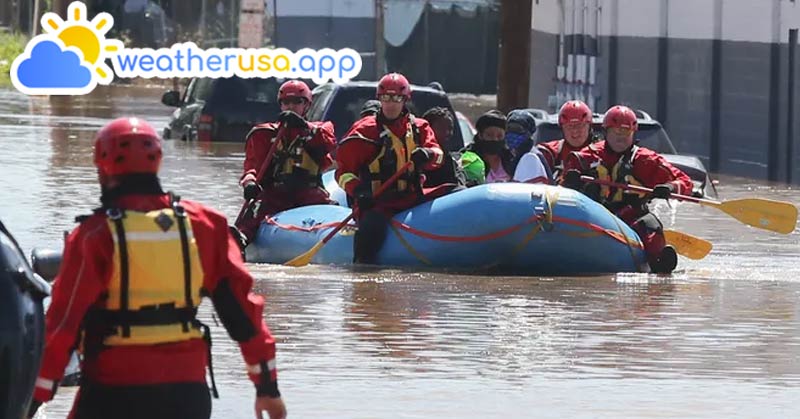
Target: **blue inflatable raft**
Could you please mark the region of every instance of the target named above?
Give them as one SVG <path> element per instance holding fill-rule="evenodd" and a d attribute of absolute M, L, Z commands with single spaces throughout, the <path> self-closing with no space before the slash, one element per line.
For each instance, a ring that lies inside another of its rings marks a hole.
<path fill-rule="evenodd" d="M 645 272 L 649 270 L 640 240 L 633 230 L 599 204 L 573 190 L 554 186 L 512 183 L 482 185 L 438 198 L 397 214 L 393 217 L 386 241 L 379 252 L 378 264 L 391 266 L 440 268 L 470 271 L 488 270 L 520 275 L 585 275 L 619 272 Z M 255 240 L 247 248 L 247 261 L 261 263 L 283 263 L 307 251 L 350 214 L 345 195 L 332 178 L 332 171 L 324 175 L 326 188 L 340 205 L 316 205 L 297 208 L 279 213 L 263 222 Z M 345 265 L 352 264 L 354 223 L 342 230 L 315 255 L 311 263 Z"/>

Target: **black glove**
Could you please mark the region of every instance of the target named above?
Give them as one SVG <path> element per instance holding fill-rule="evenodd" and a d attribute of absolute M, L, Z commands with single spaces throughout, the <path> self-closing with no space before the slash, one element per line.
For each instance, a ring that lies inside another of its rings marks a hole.
<path fill-rule="evenodd" d="M 432 157 L 433 153 L 426 148 L 418 147 L 412 152 L 411 157 L 416 169 L 418 171 L 429 162 Z"/>
<path fill-rule="evenodd" d="M 28 411 L 27 418 L 33 418 L 41 405 L 43 403 L 35 400 L 32 400 Z"/>
<path fill-rule="evenodd" d="M 362 213 L 368 211 L 373 208 L 375 204 L 371 189 L 367 187 L 363 187 L 359 185 L 355 192 L 355 196 L 356 204 L 359 209 Z M 369 186 L 368 184 L 365 186 Z"/>
<path fill-rule="evenodd" d="M 243 189 L 243 194 L 245 201 L 249 201 L 257 198 L 260 193 L 261 193 L 262 189 L 255 181 L 251 181 L 244 184 Z"/>
<path fill-rule="evenodd" d="M 308 123 L 303 117 L 292 111 L 284 111 L 280 113 L 278 120 L 280 123 L 284 124 L 289 128 L 297 128 L 308 129 Z"/>
<path fill-rule="evenodd" d="M 651 195 L 653 198 L 668 199 L 673 192 L 674 194 L 674 185 L 670 183 L 664 183 L 666 184 L 661 184 L 654 187 Z"/>
<path fill-rule="evenodd" d="M 583 188 L 583 182 L 581 179 L 581 172 L 577 170 L 573 169 L 566 172 L 563 177 L 562 186 L 576 190 L 581 191 Z"/>

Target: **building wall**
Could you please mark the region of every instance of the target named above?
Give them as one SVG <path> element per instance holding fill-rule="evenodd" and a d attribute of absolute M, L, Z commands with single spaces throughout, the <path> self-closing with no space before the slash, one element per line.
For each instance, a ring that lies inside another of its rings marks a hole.
<path fill-rule="evenodd" d="M 788 116 L 786 107 L 789 100 L 788 43 L 789 29 L 800 27 L 800 6 L 790 0 L 764 0 L 757 2 L 745 0 L 561 0 L 533 0 L 531 76 L 530 106 L 547 105 L 552 112 L 565 99 L 573 97 L 578 88 L 563 89 L 570 97 L 559 96 L 559 86 L 571 83 L 558 70 L 558 57 L 551 59 L 552 49 L 558 50 L 559 38 L 596 36 L 598 44 L 595 73 L 596 83 L 591 99 L 596 101 L 596 111 L 602 112 L 613 104 L 621 103 L 645 110 L 663 123 L 679 151 L 700 156 L 707 165 L 720 172 L 763 179 L 784 180 L 787 172 L 787 127 L 790 120 L 797 128 L 798 112 Z M 597 12 L 599 25 L 591 34 L 586 34 L 586 25 L 570 25 L 568 21 L 581 22 L 575 15 L 586 15 Z M 797 147 L 793 148 L 790 163 L 796 161 Z M 792 167 L 793 180 L 798 179 L 798 167 Z"/>
<path fill-rule="evenodd" d="M 320 49 L 325 47 L 336 49 L 351 48 L 359 52 L 375 52 L 375 0 L 275 0 L 278 19 L 276 27 L 276 45 L 295 51 L 304 48 Z M 375 73 L 375 60 L 373 55 L 362 56 L 362 70 L 359 78 L 372 79 Z"/>

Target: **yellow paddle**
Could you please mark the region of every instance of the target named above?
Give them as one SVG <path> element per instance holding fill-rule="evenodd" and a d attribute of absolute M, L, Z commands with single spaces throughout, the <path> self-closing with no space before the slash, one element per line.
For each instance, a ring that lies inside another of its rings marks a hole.
<path fill-rule="evenodd" d="M 757 198 L 745 198 L 721 202 L 672 193 L 670 197 L 678 200 L 692 202 L 716 208 L 745 224 L 758 228 L 785 234 L 789 234 L 793 232 L 797 224 L 798 210 L 796 206 L 787 202 Z M 652 189 L 634 185 L 618 183 L 596 179 L 588 176 L 581 176 L 582 181 L 596 183 L 617 188 L 627 189 L 651 194 Z"/>
<path fill-rule="evenodd" d="M 704 239 L 674 230 L 663 230 L 667 243 L 673 246 L 678 253 L 688 258 L 696 260 L 703 259 L 712 249 L 712 243 Z"/>
<path fill-rule="evenodd" d="M 299 267 L 307 265 L 320 249 L 338 233 L 355 215 L 355 210 L 354 210 L 329 233 L 321 240 L 313 246 L 310 250 L 286 262 L 285 265 L 295 267 Z M 403 173 L 407 171 L 412 164 L 409 160 L 402 168 L 380 186 L 374 194 L 374 197 L 378 197 L 390 186 L 397 181 L 397 180 Z"/>

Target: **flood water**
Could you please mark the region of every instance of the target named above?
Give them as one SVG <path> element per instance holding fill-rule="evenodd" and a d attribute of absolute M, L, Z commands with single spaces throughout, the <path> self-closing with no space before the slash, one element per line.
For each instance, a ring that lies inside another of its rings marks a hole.
<path fill-rule="evenodd" d="M 672 276 L 625 274 L 586 278 L 486 277 L 389 270 L 357 270 L 323 266 L 297 268 L 269 265 L 248 265 L 257 279 L 257 291 L 268 296 L 266 319 L 278 341 L 279 382 L 291 418 L 577 418 L 800 418 L 800 268 L 797 263 L 799 232 L 786 236 L 747 227 L 715 209 L 675 203 L 657 208 L 667 226 L 711 240 L 715 249 L 702 261 L 683 259 Z M 27 252 L 34 247 L 62 248 L 63 231 L 74 227 L 73 218 L 97 206 L 99 190 L 91 157 L 92 135 L 111 118 L 128 115 L 144 117 L 161 129 L 172 110 L 159 104 L 159 89 L 117 87 L 99 89 L 89 98 L 63 98 L 55 102 L 0 90 L 0 216 Z M 162 178 L 165 187 L 224 211 L 232 221 L 242 201 L 237 183 L 243 157 L 243 145 L 205 145 L 166 141 Z M 214 365 L 221 398 L 214 401 L 213 418 L 252 418 L 253 389 L 236 346 L 211 319 L 207 305 L 201 313 L 214 330 Z M 800 202 L 797 189 L 725 177 L 718 188 L 722 199 L 754 196 Z M 61 418 L 67 414 L 76 388 L 62 388 L 40 417 Z"/>

